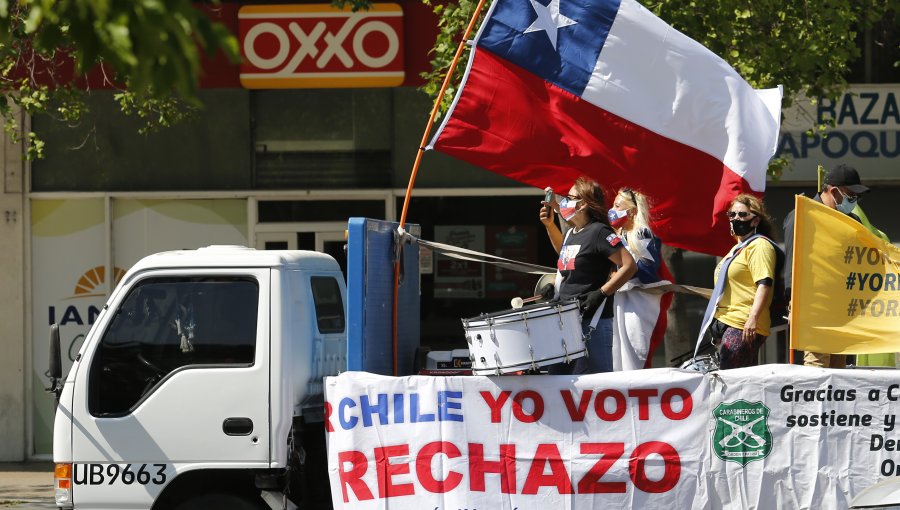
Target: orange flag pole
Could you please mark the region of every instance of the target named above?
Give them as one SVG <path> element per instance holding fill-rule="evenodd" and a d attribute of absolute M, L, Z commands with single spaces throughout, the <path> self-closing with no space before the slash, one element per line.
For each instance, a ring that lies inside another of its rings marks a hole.
<path fill-rule="evenodd" d="M 428 138 L 442 99 L 474 26 L 486 0 L 480 0 L 469 22 L 445 77 L 430 114 L 414 162 L 404 200 L 399 225 L 400 230 L 405 227 L 410 197 Z M 394 262 L 394 279 L 392 321 L 392 342 L 393 364 L 393 375 L 398 376 L 398 294 L 400 274 L 400 257 Z"/>

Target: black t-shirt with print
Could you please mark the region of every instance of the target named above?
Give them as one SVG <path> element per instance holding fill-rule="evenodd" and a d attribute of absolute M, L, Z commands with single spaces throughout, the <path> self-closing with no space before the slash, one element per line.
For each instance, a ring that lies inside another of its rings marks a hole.
<path fill-rule="evenodd" d="M 608 258 L 620 249 L 622 242 L 609 226 L 598 222 L 592 222 L 576 233 L 574 229 L 570 230 L 561 250 L 557 266 L 563 279 L 559 291 L 559 297 L 564 300 L 581 297 L 587 293 L 599 289 L 609 278 L 610 271 L 615 264 Z M 601 318 L 613 317 L 612 297 L 608 297 Z M 585 318 L 592 316 L 595 310 L 585 310 Z"/>

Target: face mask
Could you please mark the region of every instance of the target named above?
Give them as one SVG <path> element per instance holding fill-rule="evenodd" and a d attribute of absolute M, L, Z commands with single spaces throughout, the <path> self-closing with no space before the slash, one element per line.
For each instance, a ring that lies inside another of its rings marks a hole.
<path fill-rule="evenodd" d="M 756 229 L 752 224 L 752 219 L 743 221 L 736 219 L 730 221 L 731 228 L 735 235 L 742 237 L 750 233 Z"/>
<path fill-rule="evenodd" d="M 614 228 L 619 228 L 623 226 L 627 223 L 628 215 L 628 210 L 617 210 L 613 208 L 608 210 L 608 218 L 610 225 Z"/>
<path fill-rule="evenodd" d="M 852 200 L 846 195 L 838 189 L 838 191 L 842 198 L 842 202 L 836 206 L 837 210 L 845 214 L 850 214 L 855 208 L 857 203 L 857 199 Z"/>
<path fill-rule="evenodd" d="M 560 203 L 559 210 L 560 214 L 565 221 L 570 221 L 577 213 L 577 204 L 580 200 L 572 200 L 566 197 L 564 197 Z"/>

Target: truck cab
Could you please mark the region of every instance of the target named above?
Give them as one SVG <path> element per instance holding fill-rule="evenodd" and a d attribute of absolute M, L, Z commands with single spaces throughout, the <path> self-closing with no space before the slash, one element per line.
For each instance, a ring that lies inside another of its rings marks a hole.
<path fill-rule="evenodd" d="M 127 272 L 98 317 L 62 386 L 54 426 L 54 452 L 57 506 L 70 508 L 288 508 L 310 495 L 292 479 L 324 445 L 322 425 L 322 378 L 347 369 L 346 285 L 337 261 L 325 254 L 301 251 L 259 251 L 243 247 L 215 246 L 201 249 L 165 252 L 145 257 Z"/>

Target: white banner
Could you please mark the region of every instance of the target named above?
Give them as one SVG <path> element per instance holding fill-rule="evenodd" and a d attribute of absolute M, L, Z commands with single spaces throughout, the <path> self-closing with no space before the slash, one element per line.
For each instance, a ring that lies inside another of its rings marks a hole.
<path fill-rule="evenodd" d="M 326 424 L 332 496 L 335 508 L 372 509 L 394 508 L 415 510 L 593 508 L 848 508 L 853 497 L 883 478 L 900 474 L 900 434 L 895 429 L 900 387 L 896 371 L 831 370 L 782 365 L 765 366 L 703 374 L 675 369 L 657 369 L 585 376 L 413 377 L 396 378 L 353 372 L 326 379 Z"/>

